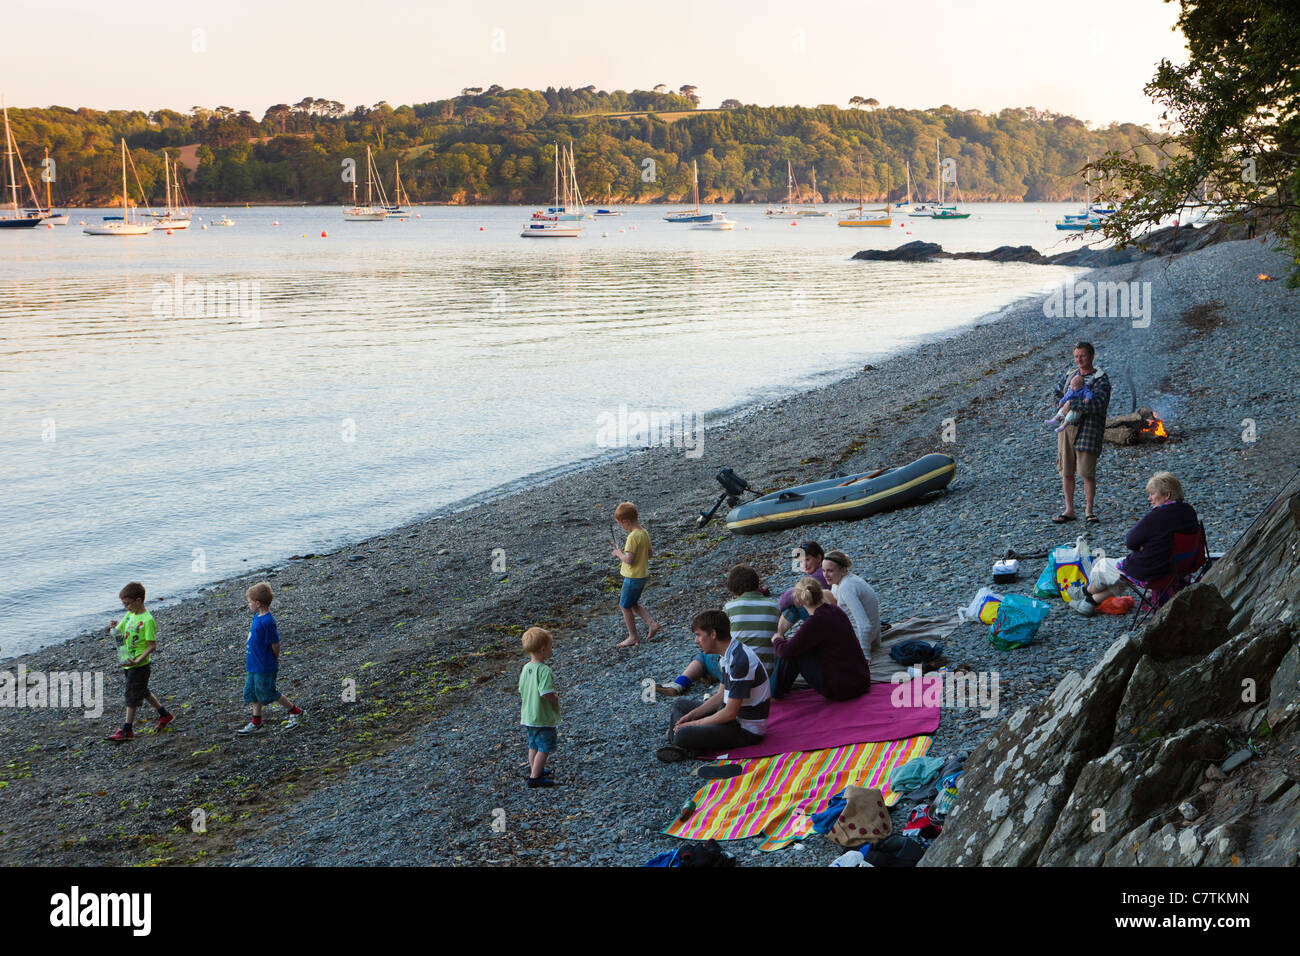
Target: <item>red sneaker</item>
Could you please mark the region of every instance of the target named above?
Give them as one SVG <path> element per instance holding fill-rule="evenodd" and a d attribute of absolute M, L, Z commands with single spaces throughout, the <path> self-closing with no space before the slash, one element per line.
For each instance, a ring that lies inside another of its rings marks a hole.
<path fill-rule="evenodd" d="M 120 728 L 106 739 L 112 742 L 122 742 L 132 740 L 134 735 L 132 730 Z"/>
<path fill-rule="evenodd" d="M 155 725 L 155 732 L 161 731 L 165 727 L 174 720 L 174 715 L 169 713 L 165 716 L 160 716 Z"/>

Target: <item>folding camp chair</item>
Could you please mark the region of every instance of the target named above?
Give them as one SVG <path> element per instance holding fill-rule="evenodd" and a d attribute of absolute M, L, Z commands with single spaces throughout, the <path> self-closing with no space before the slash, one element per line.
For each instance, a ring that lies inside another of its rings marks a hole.
<path fill-rule="evenodd" d="M 1197 531 L 1189 533 L 1175 533 L 1172 538 L 1171 570 L 1165 575 L 1148 582 L 1140 582 L 1121 571 L 1121 576 L 1139 595 L 1138 609 L 1139 614 L 1134 627 L 1139 627 L 1179 591 L 1202 578 L 1212 563 L 1209 555 L 1207 538 L 1203 523 L 1199 521 Z"/>

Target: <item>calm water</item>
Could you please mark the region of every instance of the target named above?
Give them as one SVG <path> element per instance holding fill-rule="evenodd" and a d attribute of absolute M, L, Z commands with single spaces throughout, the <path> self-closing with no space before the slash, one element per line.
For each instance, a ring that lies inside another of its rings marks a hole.
<path fill-rule="evenodd" d="M 517 235 L 527 212 L 514 208 L 421 208 L 418 220 L 346 224 L 337 208 L 198 210 L 206 222 L 228 213 L 237 225 L 127 239 L 85 237 L 77 221 L 97 222 L 103 211 L 76 210 L 68 227 L 0 233 L 0 472 L 0 657 L 65 639 L 117 609 L 116 592 L 128 579 L 144 580 L 152 603 L 226 576 L 375 533 L 494 487 L 609 451 L 597 442 L 601 416 L 629 410 L 702 416 L 825 381 L 1061 281 L 1070 270 L 984 263 L 872 264 L 849 261 L 856 250 L 927 238 L 956 251 L 1026 243 L 1045 250 L 1064 248 L 1052 224 L 1070 205 L 971 205 L 972 220 L 944 223 L 907 219 L 890 230 L 837 228 L 833 220 L 771 221 L 754 206 L 725 207 L 737 231 L 715 234 L 661 221 L 662 206 L 588 224 L 581 239 L 523 240 Z"/>

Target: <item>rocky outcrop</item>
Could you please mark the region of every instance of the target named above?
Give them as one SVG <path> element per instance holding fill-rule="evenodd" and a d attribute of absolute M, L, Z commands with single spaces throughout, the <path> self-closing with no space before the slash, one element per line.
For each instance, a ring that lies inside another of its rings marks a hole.
<path fill-rule="evenodd" d="M 1125 264 L 1143 259 L 1193 251 L 1224 240 L 1245 238 L 1246 227 L 1221 221 L 1202 227 L 1172 226 L 1153 231 L 1126 248 L 1081 246 L 1047 257 L 1031 246 L 1003 246 L 987 252 L 947 252 L 938 244 L 916 240 L 893 249 L 860 251 L 851 258 L 864 261 L 926 262 L 939 260 L 958 259 L 1100 268 Z"/>
<path fill-rule="evenodd" d="M 1297 865 L 1300 845 L 1300 620 L 1294 616 L 1300 594 L 1300 479 L 1293 479 L 1202 582 L 1179 593 L 1136 635 L 1123 635 L 1087 675 L 1069 674 L 1046 701 L 1016 713 L 970 755 L 954 810 L 920 865 L 1172 866 Z"/>

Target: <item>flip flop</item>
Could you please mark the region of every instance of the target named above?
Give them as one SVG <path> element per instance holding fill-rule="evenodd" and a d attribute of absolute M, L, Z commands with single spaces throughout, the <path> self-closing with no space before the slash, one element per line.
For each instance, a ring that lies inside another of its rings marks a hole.
<path fill-rule="evenodd" d="M 701 779 L 711 780 L 724 779 L 740 775 L 744 773 L 743 765 L 736 763 L 728 763 L 723 765 L 710 764 L 702 765 L 692 769 L 691 774 Z"/>
<path fill-rule="evenodd" d="M 1077 520 L 1077 515 L 1068 515 L 1061 513 L 1051 519 L 1054 524 L 1061 524 Z"/>
<path fill-rule="evenodd" d="M 1090 514 L 1086 516 L 1085 520 L 1087 524 L 1100 524 L 1100 519 L 1094 514 Z"/>

